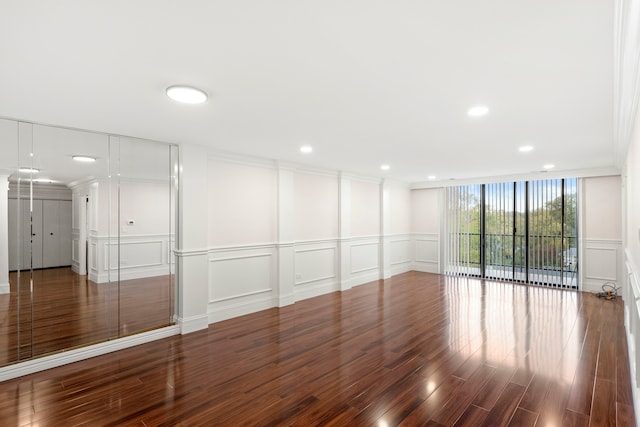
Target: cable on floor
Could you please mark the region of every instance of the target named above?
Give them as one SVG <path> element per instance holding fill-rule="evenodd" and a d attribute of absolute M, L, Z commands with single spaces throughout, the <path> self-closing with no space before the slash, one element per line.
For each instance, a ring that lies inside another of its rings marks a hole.
<path fill-rule="evenodd" d="M 616 286 L 614 282 L 605 282 L 602 286 L 602 291 L 596 293 L 596 296 L 609 300 L 614 299 L 618 296 L 618 291 L 622 288 L 616 287 Z"/>

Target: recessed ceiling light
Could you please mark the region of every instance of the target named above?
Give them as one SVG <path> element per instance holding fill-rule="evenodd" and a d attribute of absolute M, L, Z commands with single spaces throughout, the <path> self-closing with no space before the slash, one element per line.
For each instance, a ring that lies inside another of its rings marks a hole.
<path fill-rule="evenodd" d="M 435 180 L 436 178 L 436 176 L 435 175 L 431 175 L 427 177 L 429 181 L 430 180 Z"/>
<path fill-rule="evenodd" d="M 528 145 L 523 146 L 519 147 L 519 151 L 522 152 L 529 152 L 533 150 L 534 148 L 535 147 Z"/>
<path fill-rule="evenodd" d="M 37 179 L 33 179 L 32 182 L 41 183 L 46 183 L 51 184 L 56 182 L 52 180 L 47 178 L 39 178 Z"/>
<path fill-rule="evenodd" d="M 489 111 L 488 107 L 480 105 L 479 106 L 475 106 L 468 110 L 467 114 L 472 117 L 478 117 L 486 115 Z"/>
<path fill-rule="evenodd" d="M 555 167 L 555 165 L 553 164 L 547 164 L 543 165 L 543 168 L 546 169 L 551 169 Z"/>
<path fill-rule="evenodd" d="M 300 146 L 300 151 L 303 153 L 307 154 L 312 152 L 313 150 L 314 149 L 310 146 L 306 145 L 301 147 Z"/>
<path fill-rule="evenodd" d="M 88 156 L 76 155 L 74 155 L 73 157 L 72 155 L 72 159 L 76 161 L 83 162 L 91 163 L 96 161 L 96 158 Z"/>
<path fill-rule="evenodd" d="M 386 164 L 384 164 L 380 166 L 380 169 L 383 170 L 388 170 L 390 169 L 390 165 Z"/>
<path fill-rule="evenodd" d="M 182 103 L 193 104 L 197 104 L 204 103 L 208 98 L 207 93 L 199 89 L 193 87 L 178 85 L 174 85 L 176 86 L 171 86 L 166 89 L 166 93 L 168 97 L 175 101 Z"/>
<path fill-rule="evenodd" d="M 20 169 L 19 167 L 19 172 L 26 173 L 38 173 L 39 171 L 39 169 L 32 168 L 26 167 L 21 167 Z"/>

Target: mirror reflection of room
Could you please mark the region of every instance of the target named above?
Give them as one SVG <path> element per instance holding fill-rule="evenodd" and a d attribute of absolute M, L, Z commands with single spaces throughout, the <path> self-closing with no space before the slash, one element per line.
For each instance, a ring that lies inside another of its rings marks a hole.
<path fill-rule="evenodd" d="M 0 206 L 0 228 L 2 236 L 0 256 L 0 366 L 173 324 L 175 293 L 173 273 L 172 246 L 175 239 L 174 214 L 176 193 L 173 172 L 177 149 L 169 144 L 57 127 L 0 119 L 0 178 L 7 192 Z"/>

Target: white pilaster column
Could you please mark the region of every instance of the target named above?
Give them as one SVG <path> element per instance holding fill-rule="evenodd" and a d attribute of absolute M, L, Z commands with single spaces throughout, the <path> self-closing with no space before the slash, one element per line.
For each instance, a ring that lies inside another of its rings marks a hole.
<path fill-rule="evenodd" d="M 194 145 L 182 145 L 179 150 L 180 172 L 178 201 L 179 205 L 177 258 L 178 292 L 177 310 L 178 320 L 183 334 L 207 328 L 208 324 L 209 279 L 208 260 L 208 199 L 207 195 L 208 177 L 207 169 L 208 165 L 207 151 L 205 147 Z"/>
<path fill-rule="evenodd" d="M 391 231 L 391 220 L 390 215 L 391 209 L 390 202 L 391 193 L 389 181 L 383 180 L 380 186 L 380 237 L 380 279 L 386 279 L 391 277 L 391 239 L 390 235 Z"/>
<path fill-rule="evenodd" d="M 339 282 L 341 291 L 350 289 L 352 286 L 350 278 L 351 264 L 350 244 L 351 230 L 351 181 L 340 172 L 339 179 Z"/>
<path fill-rule="evenodd" d="M 0 174 L 0 294 L 5 294 L 10 292 L 9 281 L 9 269 L 8 226 L 8 180 L 9 176 L 5 174 Z"/>
<path fill-rule="evenodd" d="M 295 281 L 295 253 L 294 244 L 295 232 L 294 223 L 295 219 L 294 214 L 294 174 L 292 170 L 283 169 L 280 165 L 278 168 L 278 193 L 277 232 L 278 242 L 277 246 L 278 260 L 278 306 L 281 307 L 295 303 L 294 289 Z"/>

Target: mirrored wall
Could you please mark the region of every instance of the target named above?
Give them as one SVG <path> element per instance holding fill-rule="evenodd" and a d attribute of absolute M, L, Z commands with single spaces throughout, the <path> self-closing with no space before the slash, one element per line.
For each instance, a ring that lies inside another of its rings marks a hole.
<path fill-rule="evenodd" d="M 169 325 L 175 323 L 175 262 L 173 254 L 176 230 L 178 154 L 177 146 L 159 142 L 22 122 L 0 118 L 0 181 L 4 190 L 0 208 L 0 366 L 125 336 Z"/>

